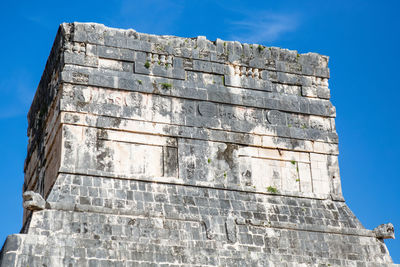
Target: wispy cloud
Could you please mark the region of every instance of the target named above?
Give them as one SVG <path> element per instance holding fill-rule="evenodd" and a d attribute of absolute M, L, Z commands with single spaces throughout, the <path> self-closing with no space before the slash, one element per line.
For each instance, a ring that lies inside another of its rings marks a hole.
<path fill-rule="evenodd" d="M 229 39 L 243 42 L 254 43 L 266 43 L 275 41 L 287 34 L 297 29 L 300 23 L 300 18 L 298 14 L 290 14 L 266 12 L 254 13 L 250 15 L 245 15 L 243 19 L 236 21 L 231 21 L 230 24 L 232 28 L 231 31 L 236 32 L 229 36 Z"/>
<path fill-rule="evenodd" d="M 53 22 L 49 20 L 46 16 L 34 15 L 31 14 L 24 17 L 28 22 L 33 23 L 33 25 L 41 27 L 47 30 L 52 30 L 54 27 Z"/>
<path fill-rule="evenodd" d="M 172 28 L 173 29 L 177 19 L 181 16 L 184 8 L 184 0 L 150 0 L 137 2 L 135 1 L 123 0 L 120 5 L 120 13 L 118 17 L 113 20 L 113 24 L 120 25 L 125 28 L 133 28 L 141 32 L 160 34 L 170 34 Z"/>
<path fill-rule="evenodd" d="M 33 98 L 36 87 L 35 83 L 25 71 L 21 70 L 20 74 L 11 75 L 8 79 L 3 80 L 0 84 L 1 91 L 0 96 L 1 99 L 0 104 L 0 119 L 18 117 L 16 116 L 26 115 Z"/>

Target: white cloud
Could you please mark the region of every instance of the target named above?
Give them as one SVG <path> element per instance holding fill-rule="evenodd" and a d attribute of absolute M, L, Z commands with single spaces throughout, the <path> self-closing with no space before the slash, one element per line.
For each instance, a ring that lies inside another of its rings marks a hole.
<path fill-rule="evenodd" d="M 231 30 L 235 32 L 229 36 L 229 39 L 243 42 L 254 43 L 266 43 L 275 41 L 282 37 L 283 35 L 292 31 L 296 30 L 299 24 L 299 16 L 294 14 L 280 14 L 268 12 L 261 12 L 250 15 L 246 15 L 244 19 L 230 22 L 232 28 Z"/>

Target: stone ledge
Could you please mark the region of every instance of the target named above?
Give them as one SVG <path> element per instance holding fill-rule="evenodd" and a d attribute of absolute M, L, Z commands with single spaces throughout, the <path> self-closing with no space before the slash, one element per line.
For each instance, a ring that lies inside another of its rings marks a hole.
<path fill-rule="evenodd" d="M 160 176 L 158 177 L 142 175 L 131 175 L 112 173 L 96 170 L 82 169 L 71 171 L 71 168 L 65 167 L 60 167 L 58 174 L 65 174 L 87 176 L 95 176 L 105 178 L 127 180 L 149 182 L 160 184 L 185 186 L 199 188 L 217 189 L 218 190 L 233 191 L 258 194 L 279 196 L 323 200 L 332 200 L 339 202 L 343 202 L 345 201 L 343 197 L 339 195 L 324 194 L 316 193 L 311 193 L 287 191 L 281 191 L 274 193 L 266 191 L 261 191 L 249 186 L 243 186 L 227 185 L 221 186 L 214 183 L 200 181 L 196 181 L 191 183 L 187 180 L 185 180 L 175 177 Z"/>
<path fill-rule="evenodd" d="M 166 216 L 161 213 L 147 212 L 139 212 L 132 210 L 121 210 L 110 208 L 87 205 L 67 203 L 57 202 L 47 202 L 46 207 L 47 210 L 56 210 L 68 212 L 83 212 L 94 213 L 109 214 L 125 216 L 132 216 L 140 218 L 157 218 L 169 220 L 187 221 L 198 222 L 202 222 L 202 219 L 198 216 L 190 215 L 180 216 Z M 354 236 L 359 236 L 376 238 L 376 234 L 373 230 L 363 229 L 349 228 L 326 226 L 310 225 L 303 225 L 286 222 L 266 222 L 252 219 L 248 220 L 236 217 L 234 219 L 237 225 L 243 225 L 247 224 L 256 227 L 265 227 L 270 228 L 291 230 L 313 232 L 327 233 L 334 234 Z M 17 248 L 19 245 L 13 247 Z"/>
<path fill-rule="evenodd" d="M 39 235 L 29 234 L 16 234 L 12 236 L 18 239 L 21 244 L 19 251 L 9 251 L 3 250 L 0 259 L 1 267 L 17 266 L 17 263 L 31 264 L 28 266 L 41 266 L 44 264 L 47 266 L 62 266 L 68 263 L 80 266 L 148 266 L 152 262 L 145 259 L 147 254 L 155 252 L 149 252 L 146 248 L 132 247 L 133 251 L 132 257 L 143 255 L 140 259 L 131 259 L 127 260 L 117 259 L 104 259 L 89 255 L 78 257 L 73 256 L 71 249 L 67 244 L 63 243 L 58 247 L 53 247 L 56 242 L 60 241 L 53 238 Z M 399 264 L 377 262 L 369 261 L 369 262 L 354 260 L 344 260 L 341 264 L 348 264 L 348 266 L 379 267 L 399 267 Z M 306 267 L 329 266 L 326 262 L 335 261 L 335 259 L 326 258 L 315 264 L 308 263 L 297 263 L 293 261 L 284 262 L 285 266 L 292 267 Z M 55 251 L 58 255 L 49 255 L 43 254 L 41 257 L 33 255 L 29 252 L 32 246 L 43 246 L 42 253 L 49 253 L 49 251 Z M 263 263 L 267 266 L 277 266 L 283 262 L 278 258 L 263 259 Z M 178 256 L 177 252 L 184 251 L 184 248 L 176 246 L 176 250 L 167 249 L 164 253 L 172 253 L 171 256 Z M 79 243 L 84 244 L 86 240 L 78 239 Z M 232 245 L 228 244 L 223 249 L 232 248 Z M 200 249 L 192 248 L 188 250 L 194 252 Z M 116 255 L 118 250 L 112 249 L 113 255 Z M 73 241 L 73 237 L 65 236 L 64 238 L 71 238 Z M 70 255 L 66 257 L 60 255 Z M 230 266 L 225 264 L 221 266 Z"/>
<path fill-rule="evenodd" d="M 173 55 L 183 57 L 217 62 L 219 63 L 228 62 L 256 68 L 268 68 L 291 73 L 329 78 L 329 70 L 327 66 L 329 58 L 315 53 L 298 54 L 298 52 L 274 47 L 267 47 L 256 44 L 242 44 L 236 41 L 223 41 L 219 39 L 213 42 L 208 40 L 202 36 L 195 38 L 186 38 L 171 36 L 161 36 L 139 33 L 132 29 L 124 30 L 107 27 L 101 24 L 91 23 L 63 23 L 60 27 L 64 29 L 64 34 L 71 35 L 71 40 L 75 42 L 80 42 L 119 48 L 131 49 L 139 51 Z"/>
<path fill-rule="evenodd" d="M 253 107 L 273 109 L 295 113 L 315 115 L 326 117 L 336 117 L 336 110 L 329 100 L 291 95 L 283 95 L 275 92 L 271 92 L 260 90 L 253 90 L 217 85 L 210 85 L 204 88 L 200 85 L 190 85 L 181 80 L 170 79 L 154 76 L 149 77 L 139 74 L 134 74 L 109 70 L 102 70 L 86 67 L 76 67 L 72 65 L 66 65 L 61 75 L 61 81 L 65 83 L 115 89 L 174 96 L 184 98 L 200 100 L 207 100 L 219 103 L 223 103 Z M 171 85 L 170 88 L 163 88 L 155 91 L 154 83 L 158 84 L 167 83 Z M 143 81 L 138 84 L 137 80 Z"/>
<path fill-rule="evenodd" d="M 284 150 L 290 150 L 302 152 L 309 152 L 321 154 L 338 155 L 338 147 L 336 143 L 331 143 L 318 140 L 312 140 L 292 138 L 256 133 L 258 134 L 233 131 L 225 131 L 218 129 L 212 129 L 201 127 L 185 126 L 161 122 L 157 122 L 157 125 L 152 124 L 155 122 L 148 122 L 141 120 L 123 118 L 97 115 L 95 114 L 63 112 L 66 115 L 71 114 L 86 119 L 74 122 L 67 117 L 62 117 L 62 124 L 92 127 L 102 129 L 106 129 L 157 135 L 202 140 L 208 140 L 218 142 L 226 142 L 266 148 L 274 148 Z M 113 125 L 113 121 L 118 118 L 126 124 L 118 127 Z"/>

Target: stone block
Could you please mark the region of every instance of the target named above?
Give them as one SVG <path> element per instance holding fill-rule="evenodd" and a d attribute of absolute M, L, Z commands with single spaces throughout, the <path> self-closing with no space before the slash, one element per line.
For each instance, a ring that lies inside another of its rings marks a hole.
<path fill-rule="evenodd" d="M 45 207 L 46 203 L 42 196 L 39 194 L 35 192 L 31 191 L 25 191 L 23 195 L 23 201 L 24 199 L 23 205 L 25 209 L 33 211 L 38 210 L 43 210 Z"/>

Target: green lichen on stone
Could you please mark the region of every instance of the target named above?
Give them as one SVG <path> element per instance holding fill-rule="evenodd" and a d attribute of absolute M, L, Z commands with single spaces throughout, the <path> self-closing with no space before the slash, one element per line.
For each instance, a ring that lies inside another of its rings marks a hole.
<path fill-rule="evenodd" d="M 161 87 L 164 89 L 171 89 L 172 88 L 172 84 L 168 83 L 161 83 Z"/>
<path fill-rule="evenodd" d="M 267 189 L 268 192 L 271 193 L 278 193 L 278 189 L 277 188 L 272 186 L 268 186 Z"/>

